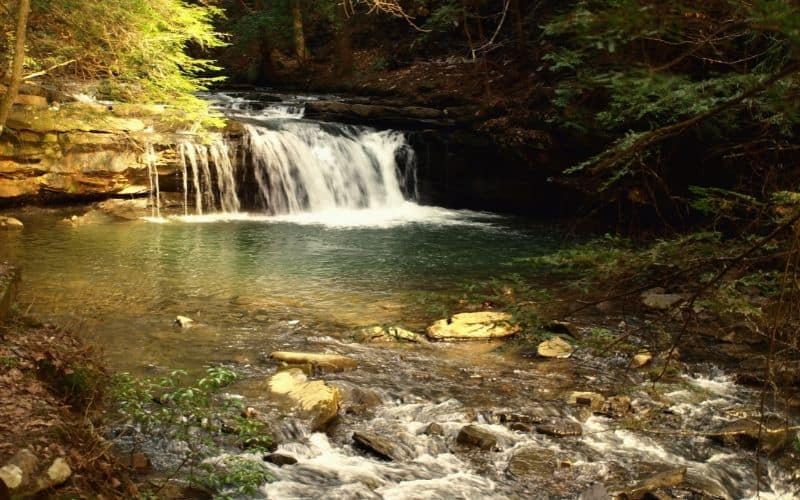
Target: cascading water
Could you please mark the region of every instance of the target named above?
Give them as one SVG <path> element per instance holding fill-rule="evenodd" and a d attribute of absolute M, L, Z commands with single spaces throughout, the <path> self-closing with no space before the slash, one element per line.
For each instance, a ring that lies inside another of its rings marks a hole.
<path fill-rule="evenodd" d="M 261 203 L 271 213 L 294 213 L 304 211 L 316 212 L 337 209 L 381 208 L 401 205 L 405 200 L 401 187 L 401 177 L 396 159 L 399 151 L 409 148 L 402 133 L 392 131 L 376 131 L 340 125 L 323 125 L 318 123 L 298 121 L 284 121 L 265 126 L 246 125 L 245 129 Z M 413 158 L 413 153 L 406 153 L 407 157 Z"/>
<path fill-rule="evenodd" d="M 143 157 L 144 161 L 148 168 L 149 194 L 149 203 L 151 207 L 151 217 L 161 218 L 161 199 L 159 181 L 157 166 L 157 158 L 153 144 L 147 144 L 145 150 Z"/>
<path fill-rule="evenodd" d="M 185 139 L 179 143 L 179 152 L 181 159 L 184 195 L 184 213 L 188 216 L 189 196 L 189 176 L 191 176 L 195 198 L 194 203 L 196 215 L 202 215 L 204 210 L 213 211 L 219 210 L 223 213 L 234 213 L 240 211 L 241 205 L 237 192 L 237 185 L 234 165 L 229 145 L 219 136 L 214 138 L 207 144 L 200 143 L 193 139 Z"/>

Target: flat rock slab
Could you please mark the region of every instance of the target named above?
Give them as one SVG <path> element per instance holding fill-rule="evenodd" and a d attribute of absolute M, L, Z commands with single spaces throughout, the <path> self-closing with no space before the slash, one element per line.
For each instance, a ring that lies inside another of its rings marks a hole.
<path fill-rule="evenodd" d="M 526 447 L 516 452 L 511 458 L 508 463 L 507 470 L 510 475 L 519 479 L 539 479 L 549 477 L 555 472 L 557 465 L 557 459 L 554 451 L 545 448 L 531 447 Z"/>
<path fill-rule="evenodd" d="M 512 317 L 509 313 L 491 311 L 487 312 L 476 312 L 455 314 L 448 319 L 442 319 L 429 326 L 426 333 L 431 340 L 486 340 L 501 339 L 513 336 L 520 331 L 520 326 L 511 323 Z"/>
<path fill-rule="evenodd" d="M 338 388 L 329 385 L 322 380 L 309 381 L 303 371 L 297 368 L 291 368 L 277 373 L 268 380 L 269 391 L 273 395 L 286 397 L 291 401 L 294 407 L 310 419 L 312 430 L 320 430 L 337 416 L 341 402 L 341 393 Z"/>
<path fill-rule="evenodd" d="M 386 460 L 401 462 L 413 458 L 412 452 L 394 440 L 369 432 L 354 432 L 352 437 L 355 444 L 359 447 L 377 455 Z"/>
<path fill-rule="evenodd" d="M 572 346 L 566 341 L 559 337 L 555 337 L 540 343 L 537 348 L 537 355 L 544 358 L 553 358 L 560 359 L 569 358 L 572 354 L 574 350 Z"/>
<path fill-rule="evenodd" d="M 342 371 L 355 368 L 358 364 L 354 359 L 340 355 L 303 352 L 277 351 L 269 355 L 270 359 L 288 364 L 311 365 L 316 368 L 329 371 Z"/>

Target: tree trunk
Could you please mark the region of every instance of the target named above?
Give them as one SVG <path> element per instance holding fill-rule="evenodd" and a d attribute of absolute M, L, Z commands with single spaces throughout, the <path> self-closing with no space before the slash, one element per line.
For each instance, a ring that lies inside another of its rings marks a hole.
<path fill-rule="evenodd" d="M 294 0 L 292 9 L 293 13 L 294 40 L 295 44 L 295 51 L 296 57 L 300 65 L 304 65 L 308 59 L 308 50 L 306 46 L 305 38 L 303 28 L 303 23 L 301 9 L 300 0 Z"/>
<path fill-rule="evenodd" d="M 336 38 L 335 42 L 336 54 L 337 72 L 341 75 L 347 75 L 351 73 L 353 69 L 353 56 L 350 37 L 351 33 L 351 28 L 346 9 L 346 4 L 335 5 Z"/>
<path fill-rule="evenodd" d="M 0 101 L 0 135 L 4 133 L 6 123 L 12 107 L 18 93 L 22 80 L 22 76 L 25 53 L 25 45 L 27 22 L 30 9 L 30 0 L 19 0 L 17 12 L 17 20 L 14 55 L 13 60 L 10 84 L 5 94 Z"/>
<path fill-rule="evenodd" d="M 513 23 L 515 42 L 516 48 L 520 50 L 524 49 L 525 43 L 525 38 L 523 26 L 523 18 L 519 0 L 510 0 L 509 8 L 510 8 L 513 19 Z"/>

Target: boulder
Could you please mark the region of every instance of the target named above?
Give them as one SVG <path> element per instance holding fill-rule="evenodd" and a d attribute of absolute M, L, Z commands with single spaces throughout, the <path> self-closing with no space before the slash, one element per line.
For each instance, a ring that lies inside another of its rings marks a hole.
<path fill-rule="evenodd" d="M 47 98 L 43 96 L 23 94 L 18 94 L 14 100 L 14 104 L 33 107 L 34 108 L 48 108 L 48 103 Z"/>
<path fill-rule="evenodd" d="M 717 430 L 709 434 L 710 438 L 727 446 L 738 446 L 750 449 L 758 448 L 767 453 L 774 453 L 781 450 L 791 441 L 792 433 L 780 419 L 768 417 L 762 425 L 757 418 L 737 420 L 726 424 Z"/>
<path fill-rule="evenodd" d="M 285 454 L 277 453 L 271 453 L 262 457 L 263 461 L 271 463 L 277 465 L 281 467 L 288 465 L 293 465 L 297 463 L 297 459 L 291 456 Z"/>
<path fill-rule="evenodd" d="M 538 424 L 534 430 L 539 433 L 555 437 L 559 437 L 580 436 L 582 433 L 582 429 L 581 425 L 570 420 L 562 419 L 552 419 L 548 421 Z"/>
<path fill-rule="evenodd" d="M 340 355 L 303 352 L 277 351 L 270 354 L 269 358 L 279 362 L 292 365 L 311 365 L 313 368 L 328 371 L 342 371 L 355 368 L 358 364 L 354 359 Z"/>
<path fill-rule="evenodd" d="M 523 448 L 515 453 L 508 462 L 507 471 L 510 475 L 518 479 L 541 479 L 551 476 L 555 471 L 557 467 L 557 458 L 555 452 L 551 450 L 532 446 Z"/>
<path fill-rule="evenodd" d="M 627 396 L 613 396 L 606 399 L 606 400 L 600 409 L 594 412 L 611 418 L 621 418 L 627 415 L 631 410 L 631 399 Z"/>
<path fill-rule="evenodd" d="M 303 371 L 297 368 L 291 368 L 274 374 L 268 381 L 269 392 L 273 395 L 287 398 L 298 411 L 310 419 L 312 430 L 319 430 L 323 428 L 337 416 L 341 402 L 341 393 L 338 388 L 329 385 L 322 380 L 309 381 Z"/>
<path fill-rule="evenodd" d="M 635 355 L 632 359 L 630 365 L 631 368 L 636 369 L 643 367 L 648 364 L 652 361 L 653 357 L 651 353 L 646 351 L 644 351 Z"/>
<path fill-rule="evenodd" d="M 555 337 L 553 338 L 542 342 L 538 345 L 537 352 L 538 356 L 545 358 L 556 358 L 561 359 L 570 357 L 574 350 L 572 346 L 566 341 L 559 337 Z"/>
<path fill-rule="evenodd" d="M 16 218 L 12 217 L 0 216 L 0 230 L 20 230 L 24 228 L 24 224 Z"/>
<path fill-rule="evenodd" d="M 462 428 L 456 438 L 457 443 L 466 446 L 476 447 L 486 451 L 497 449 L 497 437 L 491 432 L 475 425 L 467 425 Z"/>
<path fill-rule="evenodd" d="M 401 462 L 413 458 L 413 453 L 396 441 L 373 433 L 357 431 L 353 433 L 352 439 L 357 446 L 386 460 Z"/>
<path fill-rule="evenodd" d="M 424 430 L 424 434 L 431 436 L 444 436 L 444 428 L 440 424 L 435 422 L 431 422 Z"/>
<path fill-rule="evenodd" d="M 432 340 L 487 340 L 507 338 L 514 335 L 520 331 L 520 326 L 511 323 L 512 317 L 509 313 L 489 311 L 487 312 L 473 312 L 456 314 L 449 318 L 437 321 L 427 329 L 427 336 Z"/>

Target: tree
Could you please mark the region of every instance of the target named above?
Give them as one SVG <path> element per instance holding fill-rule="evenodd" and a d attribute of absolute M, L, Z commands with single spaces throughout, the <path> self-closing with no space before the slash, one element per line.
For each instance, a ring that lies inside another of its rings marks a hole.
<path fill-rule="evenodd" d="M 18 0 L 17 13 L 17 19 L 15 37 L 15 44 L 10 81 L 5 94 L 0 102 L 0 135 L 2 135 L 12 106 L 17 96 L 22 80 L 22 75 L 25 57 L 25 49 L 27 25 L 30 8 L 30 0 Z"/>

